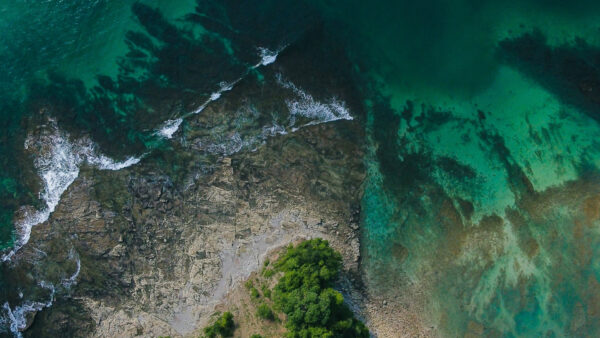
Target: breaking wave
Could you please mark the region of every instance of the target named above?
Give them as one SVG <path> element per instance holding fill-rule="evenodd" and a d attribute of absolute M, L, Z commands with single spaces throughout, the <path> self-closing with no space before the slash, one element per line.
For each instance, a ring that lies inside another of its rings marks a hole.
<path fill-rule="evenodd" d="M 6 311 L 6 315 L 4 318 L 0 318 L 0 322 L 5 322 L 6 325 L 15 336 L 20 338 L 22 335 L 21 331 L 27 327 L 27 315 L 30 313 L 34 313 L 51 306 L 54 300 L 55 290 L 54 286 L 52 284 L 41 281 L 39 286 L 50 291 L 50 298 L 47 302 L 31 301 L 27 301 L 22 304 L 15 307 L 16 308 L 11 308 L 8 302 L 4 303 L 2 308 Z"/>
<path fill-rule="evenodd" d="M 260 61 L 249 69 L 243 76 L 231 82 L 221 82 L 219 85 L 219 89 L 211 94 L 209 98 L 195 110 L 179 118 L 167 120 L 163 124 L 154 134 L 158 136 L 167 139 L 171 139 L 180 126 L 184 119 L 188 116 L 199 113 L 205 109 L 210 103 L 219 99 L 223 93 L 229 91 L 246 75 L 251 71 L 262 66 L 266 66 L 275 62 L 279 54 L 285 47 L 275 50 L 271 50 L 261 47 L 256 48 L 260 57 Z"/>
<path fill-rule="evenodd" d="M 289 81 L 284 79 L 280 72 L 276 78 L 279 84 L 284 88 L 289 89 L 298 97 L 294 100 L 290 99 L 286 100 L 286 104 L 290 113 L 290 119 L 289 124 L 292 128 L 292 131 L 295 131 L 302 127 L 312 125 L 340 120 L 354 120 L 344 102 L 334 97 L 326 102 L 322 102 L 315 100 L 312 96 Z M 300 125 L 296 125 L 299 116 L 308 121 Z"/>
<path fill-rule="evenodd" d="M 182 117 L 177 119 L 171 119 L 166 121 L 162 126 L 156 133 L 156 135 L 167 139 L 171 139 L 172 138 L 174 133 L 178 130 L 183 121 Z"/>
<path fill-rule="evenodd" d="M 27 318 L 29 314 L 38 312 L 45 308 L 52 306 L 55 298 L 56 290 L 55 286 L 51 283 L 44 281 L 40 281 L 38 286 L 49 291 L 50 293 L 47 301 L 36 301 L 28 300 L 12 308 L 8 302 L 5 302 L 2 307 L 5 314 L 0 317 L 0 322 L 5 327 L 9 328 L 10 332 L 16 337 L 22 337 L 22 332 L 27 326 Z M 58 284 L 65 289 L 70 289 L 73 284 L 75 284 L 81 269 L 81 263 L 79 257 L 72 248 L 69 254 L 69 259 L 75 259 L 76 269 L 74 273 L 68 278 L 66 278 Z M 23 293 L 19 292 L 19 298 L 23 299 Z"/>
<path fill-rule="evenodd" d="M 270 125 L 262 127 L 260 132 L 252 134 L 243 134 L 237 131 L 228 133 L 219 130 L 213 135 L 196 142 L 195 148 L 213 154 L 228 156 L 244 149 L 255 150 L 269 138 L 278 135 L 283 135 L 297 131 L 303 127 L 341 120 L 354 120 L 344 102 L 336 98 L 323 102 L 318 101 L 312 96 L 289 81 L 283 79 L 282 74 L 277 74 L 276 79 L 281 86 L 292 91 L 296 98 L 285 100 L 290 115 L 286 118 L 282 117 L 274 118 Z M 244 121 L 252 121 L 252 113 L 238 111 L 238 116 L 234 118 L 240 130 Z"/>
<path fill-rule="evenodd" d="M 48 126 L 38 135 L 29 135 L 25 142 L 25 149 L 36 155 L 34 164 L 42 181 L 43 187 L 39 197 L 45 202 L 45 207 L 39 211 L 30 206 L 25 206 L 20 209 L 17 221 L 15 225 L 18 237 L 12 250 L 1 258 L 6 262 L 24 245 L 29 241 L 32 227 L 46 221 L 59 203 L 61 196 L 79 175 L 80 167 L 84 162 L 103 170 L 118 170 L 138 163 L 141 159 L 137 157 L 131 157 L 121 162 L 116 161 L 98 152 L 93 142 L 87 138 L 70 142 L 68 134 L 59 130 L 55 121 L 51 120 Z"/>

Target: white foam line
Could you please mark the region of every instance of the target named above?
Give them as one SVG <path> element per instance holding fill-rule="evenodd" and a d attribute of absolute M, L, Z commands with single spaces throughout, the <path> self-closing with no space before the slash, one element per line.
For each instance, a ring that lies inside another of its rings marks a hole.
<path fill-rule="evenodd" d="M 66 288 L 68 289 L 69 288 L 76 282 L 76 278 L 77 278 L 80 272 L 81 268 L 81 262 L 79 258 L 77 258 L 76 261 L 76 270 L 72 276 L 62 282 L 62 285 Z"/>
<path fill-rule="evenodd" d="M 326 104 L 315 100 L 312 96 L 289 81 L 284 79 L 280 73 L 276 75 L 277 82 L 284 88 L 292 90 L 300 100 L 286 100 L 286 104 L 290 113 L 290 124 L 292 131 L 296 131 L 302 127 L 324 123 L 340 120 L 354 120 L 346 107 L 344 102 L 339 100 L 335 97 L 331 99 Z M 295 126 L 297 116 L 301 116 L 312 120 L 300 126 Z"/>
<path fill-rule="evenodd" d="M 346 107 L 345 103 L 334 97 L 325 103 L 315 100 L 312 96 L 289 81 L 283 79 L 282 74 L 276 74 L 276 78 L 279 84 L 283 87 L 291 90 L 300 99 L 294 100 L 285 100 L 290 113 L 289 126 L 292 133 L 304 127 L 324 123 L 340 120 L 354 120 Z M 215 143 L 208 143 L 196 144 L 209 153 L 228 156 L 250 146 L 255 146 L 259 143 L 267 138 L 279 134 L 284 136 L 288 132 L 285 127 L 273 120 L 273 125 L 269 127 L 265 126 L 259 135 L 242 138 L 240 134 L 236 132 L 230 136 L 220 135 Z M 213 94 L 208 101 L 193 113 L 199 113 L 210 102 L 218 99 L 223 91 L 230 90 L 241 78 L 231 83 L 221 83 L 221 89 Z M 297 117 L 303 117 L 310 120 L 302 125 L 296 125 L 296 121 Z"/>
<path fill-rule="evenodd" d="M 167 139 L 171 139 L 172 138 L 174 133 L 179 129 L 179 127 L 183 121 L 182 117 L 177 119 L 171 119 L 166 121 L 163 125 L 156 133 L 156 135 L 160 136 Z"/>
<path fill-rule="evenodd" d="M 27 326 L 27 313 L 37 312 L 45 308 L 50 307 L 53 303 L 56 290 L 53 284 L 43 281 L 38 284 L 38 285 L 43 288 L 50 290 L 50 298 L 47 302 L 27 301 L 22 304 L 17 306 L 13 310 L 10 306 L 8 302 L 4 303 L 3 307 L 6 311 L 10 330 L 15 336 L 22 337 L 21 331 Z M 68 278 L 64 279 L 60 284 L 67 289 L 68 289 L 74 284 L 81 270 L 81 263 L 79 258 L 72 248 L 69 254 L 69 259 L 76 259 L 76 271 Z M 19 298 L 23 300 L 23 293 L 19 290 Z"/>
<path fill-rule="evenodd" d="M 162 125 L 154 134 L 160 137 L 167 139 L 171 139 L 176 131 L 177 132 L 181 124 L 185 118 L 191 115 L 198 114 L 206 108 L 210 103 L 219 99 L 223 93 L 232 89 L 242 78 L 240 78 L 230 83 L 224 82 L 220 82 L 220 88 L 215 92 L 211 93 L 210 97 L 201 105 L 195 110 L 176 119 L 170 119 L 164 122 Z"/>
<path fill-rule="evenodd" d="M 75 259 L 76 263 L 76 271 L 68 278 L 63 280 L 61 283 L 62 286 L 68 289 L 75 283 L 81 269 L 81 262 L 78 255 L 72 247 L 68 254 L 69 259 Z"/>
<path fill-rule="evenodd" d="M 45 222 L 58 205 L 61 196 L 79 175 L 79 167 L 84 161 L 102 170 L 119 170 L 138 163 L 142 159 L 137 157 L 130 157 L 122 162 L 118 162 L 102 154 L 97 153 L 95 146 L 90 140 L 80 140 L 74 144 L 68 141 L 68 134 L 59 132 L 55 122 L 50 120 L 53 133 L 43 136 L 38 141 L 29 136 L 25 143 L 25 149 L 34 146 L 40 147 L 41 153 L 36 159 L 35 165 L 39 172 L 44 185 L 41 195 L 42 200 L 46 201 L 46 207 L 41 210 L 22 209 L 22 218 L 16 225 L 20 236 L 12 250 L 1 257 L 3 262 L 11 259 L 17 251 L 29 241 L 33 226 Z M 26 315 L 52 305 L 55 289 L 50 285 L 52 291 L 50 301 L 46 303 L 36 302 L 27 302 L 12 310 L 7 302 L 3 307 L 7 312 L 10 322 L 10 330 L 18 337 L 22 337 L 20 330 L 26 327 Z M 170 139 L 178 129 L 186 116 L 199 113 L 211 102 L 218 100 L 224 92 L 231 90 L 244 76 L 230 83 L 221 82 L 219 90 L 211 94 L 208 100 L 194 111 L 180 118 L 167 120 L 155 134 L 166 139 Z M 259 47 L 260 62 L 253 66 L 251 70 L 274 63 L 279 53 L 284 47 L 275 51 Z M 231 153 L 238 151 L 249 143 L 242 140 L 239 134 L 235 134 L 232 143 L 228 147 L 224 145 L 214 145 L 211 150 L 216 152 Z M 262 136 L 281 134 L 286 134 L 285 128 L 275 123 L 271 128 L 263 128 Z M 75 281 L 80 272 L 81 262 L 77 257 L 77 267 L 75 273 L 61 284 L 68 289 Z M 46 282 L 41 282 L 39 286 L 47 288 Z"/>
<path fill-rule="evenodd" d="M 266 48 L 260 47 L 258 47 L 259 54 L 261 57 L 261 61 L 258 63 L 253 67 L 254 69 L 261 66 L 265 66 L 271 64 L 275 62 L 277 58 L 279 53 L 284 49 L 287 47 L 285 46 L 277 50 L 270 50 Z"/>
<path fill-rule="evenodd" d="M 39 283 L 40 287 L 48 289 L 51 291 L 50 299 L 47 303 L 32 301 L 28 301 L 12 309 L 7 301 L 4 303 L 3 307 L 6 311 L 10 325 L 9 326 L 11 332 L 17 337 L 22 337 L 21 330 L 25 329 L 27 322 L 26 317 L 28 313 L 37 312 L 52 305 L 54 299 L 55 289 L 52 284 L 43 281 Z"/>
<path fill-rule="evenodd" d="M 87 156 L 87 162 L 92 165 L 96 166 L 98 169 L 105 170 L 110 170 L 114 171 L 122 169 L 136 164 L 140 162 L 141 158 L 139 157 L 128 157 L 125 161 L 119 162 L 115 161 L 112 159 L 102 154 L 98 155 L 94 155 L 93 153 Z"/>
<path fill-rule="evenodd" d="M 25 148 L 30 149 L 37 155 L 34 164 L 42 180 L 43 186 L 40 196 L 47 206 L 40 210 L 34 210 L 30 207 L 21 207 L 21 218 L 15 224 L 19 236 L 12 250 L 2 257 L 2 261 L 9 261 L 19 249 L 29 241 L 32 227 L 46 221 L 59 203 L 61 196 L 79 175 L 79 168 L 82 163 L 86 162 L 103 170 L 119 170 L 139 162 L 141 158 L 131 157 L 122 162 L 115 161 L 104 155 L 97 152 L 95 145 L 88 139 L 79 140 L 73 143 L 69 141 L 69 136 L 59 130 L 54 121 L 50 121 L 50 130 L 38 137 L 29 136 L 25 143 Z"/>
<path fill-rule="evenodd" d="M 263 129 L 262 133 L 263 137 L 275 136 L 279 134 L 280 135 L 286 135 L 287 133 L 286 128 L 281 125 L 277 124 L 274 120 L 273 125 L 269 127 L 263 127 Z"/>
<path fill-rule="evenodd" d="M 186 117 L 193 114 L 197 114 L 201 112 L 208 104 L 219 99 L 224 92 L 229 91 L 243 78 L 239 78 L 231 83 L 223 82 L 220 83 L 220 87 L 217 91 L 212 93 L 207 101 L 204 103 L 197 109 L 190 114 L 188 114 L 183 117 Z"/>
<path fill-rule="evenodd" d="M 221 82 L 219 90 L 213 92 L 207 100 L 196 109 L 190 113 L 186 114 L 180 118 L 167 120 L 163 124 L 154 134 L 158 136 L 167 139 L 171 139 L 182 123 L 184 118 L 191 115 L 198 114 L 204 110 L 211 102 L 216 101 L 221 97 L 224 92 L 229 91 L 252 70 L 262 66 L 266 66 L 275 62 L 279 53 L 288 46 L 285 46 L 276 50 L 270 50 L 266 48 L 260 47 L 257 48 L 259 55 L 261 58 L 260 62 L 251 67 L 250 70 L 241 77 L 230 83 L 225 82 Z"/>

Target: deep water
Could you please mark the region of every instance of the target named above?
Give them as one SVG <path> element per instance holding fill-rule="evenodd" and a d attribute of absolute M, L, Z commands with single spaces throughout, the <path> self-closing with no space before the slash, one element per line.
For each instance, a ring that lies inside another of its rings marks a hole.
<path fill-rule="evenodd" d="M 25 205 L 37 210 L 45 209 L 44 191 L 48 191 L 35 155 L 24 145 L 38 126 L 52 123 L 72 141 L 88 138 L 94 145 L 94 156 L 101 154 L 115 163 L 145 156 L 169 145 L 169 139 L 184 121 L 179 119 L 197 111 L 244 76 L 261 77 L 259 65 L 268 67 L 267 56 L 299 43 L 310 49 L 309 36 L 323 59 L 340 58 L 344 83 L 358 94 L 354 112 L 366 132 L 366 175 L 362 205 L 362 270 L 368 293 L 401 300 L 419 318 L 419 325 L 436 330 L 442 336 L 600 336 L 600 150 L 600 3 L 593 1 L 528 0 L 512 4 L 501 1 L 233 1 L 77 1 L 46 1 L 14 0 L 0 3 L 0 119 L 0 245 L 7 252 L 20 242 L 19 209 Z M 18 278 L 6 275 L 6 262 L 0 280 L 0 302 L 17 303 Z M 320 63 L 318 57 L 303 62 Z"/>

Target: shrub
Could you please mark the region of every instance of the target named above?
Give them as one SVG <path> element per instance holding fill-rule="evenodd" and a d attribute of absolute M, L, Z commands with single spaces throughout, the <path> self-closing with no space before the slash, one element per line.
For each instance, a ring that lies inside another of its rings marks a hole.
<path fill-rule="evenodd" d="M 275 272 L 273 269 L 266 269 L 263 271 L 263 275 L 265 278 L 269 278 L 273 276 Z"/>
<path fill-rule="evenodd" d="M 274 320 L 275 317 L 270 307 L 266 304 L 263 303 L 258 306 L 258 310 L 257 313 L 260 318 L 268 320 Z"/>
<path fill-rule="evenodd" d="M 247 280 L 244 284 L 247 289 L 249 289 L 253 287 L 253 283 L 252 280 L 248 279 L 250 280 Z"/>
<path fill-rule="evenodd" d="M 255 287 L 251 287 L 250 292 L 251 297 L 254 298 L 259 298 L 260 296 L 259 292 L 258 291 Z"/>
<path fill-rule="evenodd" d="M 262 335 L 258 334 L 254 334 L 249 338 L 264 338 Z"/>
<path fill-rule="evenodd" d="M 266 285 L 262 285 L 261 289 L 264 297 L 267 298 L 271 299 L 271 291 Z"/>
<path fill-rule="evenodd" d="M 319 239 L 302 242 L 297 247 L 289 246 L 286 252 L 275 264 L 276 269 L 284 273 L 275 287 L 274 298 L 276 307 L 287 315 L 286 327 L 289 337 L 369 337 L 369 332 L 362 322 L 354 318 L 353 314 L 345 304 L 343 296 L 332 288 L 333 284 L 339 273 L 341 266 L 341 256 L 330 247 L 327 241 Z"/>
<path fill-rule="evenodd" d="M 235 329 L 235 326 L 231 312 L 227 311 L 222 314 L 215 322 L 213 325 L 209 326 L 204 329 L 205 336 L 208 338 L 215 338 L 219 336 L 222 337 L 232 337 Z"/>

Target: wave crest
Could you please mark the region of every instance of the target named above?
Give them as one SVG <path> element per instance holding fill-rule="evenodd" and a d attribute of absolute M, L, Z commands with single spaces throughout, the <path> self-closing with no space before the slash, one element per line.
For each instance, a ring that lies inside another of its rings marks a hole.
<path fill-rule="evenodd" d="M 18 220 L 15 225 L 18 237 L 13 249 L 2 257 L 2 261 L 8 261 L 24 245 L 29 241 L 32 227 L 46 221 L 59 203 L 61 196 L 79 175 L 80 167 L 84 162 L 103 170 L 119 170 L 137 163 L 142 159 L 137 157 L 130 157 L 121 162 L 112 159 L 103 154 L 99 153 L 94 143 L 88 137 L 73 142 L 69 140 L 69 135 L 59 129 L 55 121 L 51 120 L 49 124 L 37 135 L 29 134 L 25 142 L 25 148 L 36 155 L 34 163 L 43 185 L 40 197 L 45 203 L 45 207 L 40 210 L 35 210 L 29 206 L 25 206 L 20 209 Z"/>

